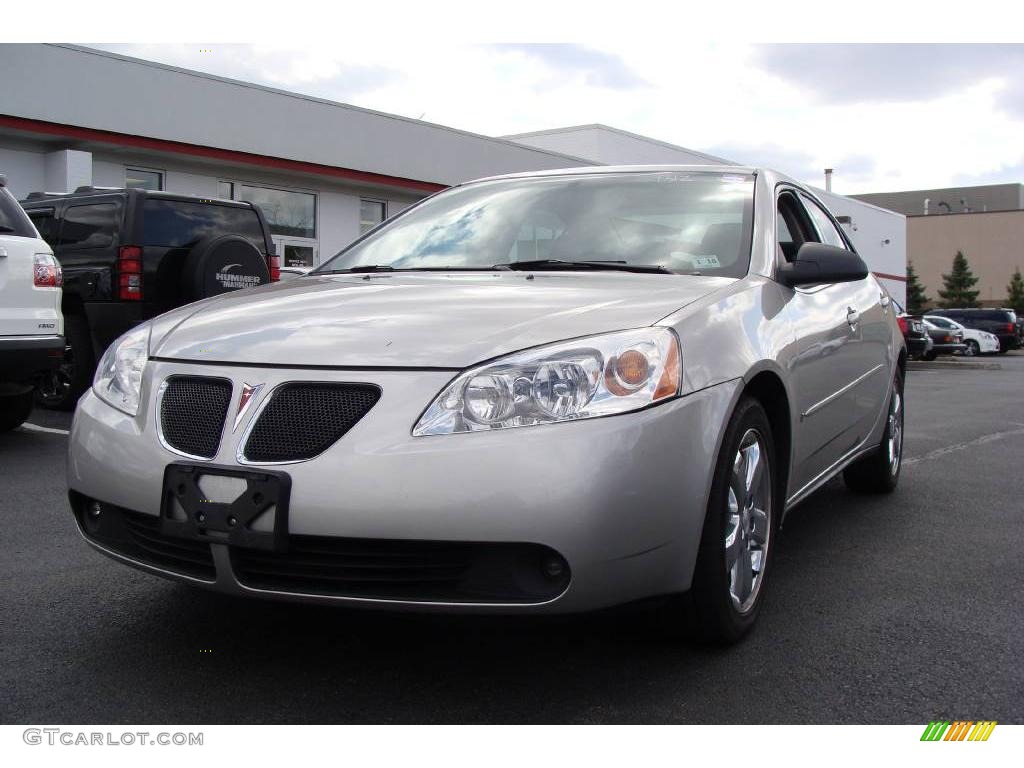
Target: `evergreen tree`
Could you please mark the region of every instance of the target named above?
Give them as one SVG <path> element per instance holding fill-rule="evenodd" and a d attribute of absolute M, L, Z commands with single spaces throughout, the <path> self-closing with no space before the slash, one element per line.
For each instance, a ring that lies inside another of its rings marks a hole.
<path fill-rule="evenodd" d="M 1015 310 L 1019 315 L 1024 312 L 1024 279 L 1022 276 L 1019 266 L 1013 274 L 1010 282 L 1007 288 L 1008 292 L 1007 305 Z"/>
<path fill-rule="evenodd" d="M 970 270 L 966 256 L 958 250 L 953 260 L 951 273 L 942 275 L 944 284 L 944 290 L 939 290 L 938 295 L 943 299 L 940 303 L 943 308 L 969 308 L 977 306 L 977 298 L 979 291 L 970 289 L 980 281 Z"/>
<path fill-rule="evenodd" d="M 924 310 L 925 305 L 930 301 L 925 292 L 926 286 L 922 285 L 917 275 L 912 262 L 908 262 L 906 273 L 907 280 L 906 287 L 906 292 L 907 312 L 911 314 L 921 314 Z"/>

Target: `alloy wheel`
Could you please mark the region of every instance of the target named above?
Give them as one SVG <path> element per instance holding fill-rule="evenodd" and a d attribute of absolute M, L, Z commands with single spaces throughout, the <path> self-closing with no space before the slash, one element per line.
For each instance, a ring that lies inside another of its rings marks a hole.
<path fill-rule="evenodd" d="M 758 430 L 751 428 L 745 432 L 735 455 L 729 484 L 724 544 L 726 569 L 729 577 L 729 592 L 735 608 L 741 613 L 746 613 L 754 604 L 762 583 L 771 533 L 772 495 L 772 479 L 763 437 Z"/>
<path fill-rule="evenodd" d="M 902 394 L 898 387 L 894 385 L 888 417 L 888 438 L 886 447 L 890 471 L 893 476 L 897 474 L 901 462 L 903 438 L 903 419 Z"/>

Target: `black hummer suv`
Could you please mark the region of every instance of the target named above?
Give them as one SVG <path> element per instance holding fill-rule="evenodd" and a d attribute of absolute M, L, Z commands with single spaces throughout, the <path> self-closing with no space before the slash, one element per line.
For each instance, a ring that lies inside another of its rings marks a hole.
<path fill-rule="evenodd" d="M 21 204 L 63 268 L 64 282 L 62 309 L 65 321 L 66 350 L 63 365 L 37 387 L 37 402 L 53 408 L 72 409 L 81 393 L 89 387 L 97 360 L 114 339 L 137 324 L 171 309 L 218 293 L 261 285 L 279 279 L 278 262 L 266 220 L 257 206 L 247 202 L 211 199 L 139 189 L 80 187 L 70 194 L 32 193 Z"/>

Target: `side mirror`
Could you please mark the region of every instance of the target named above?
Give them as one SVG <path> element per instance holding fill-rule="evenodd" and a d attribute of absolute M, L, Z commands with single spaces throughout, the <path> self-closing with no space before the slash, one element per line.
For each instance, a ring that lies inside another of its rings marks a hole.
<path fill-rule="evenodd" d="M 776 272 L 777 281 L 789 287 L 816 284 L 850 282 L 864 279 L 870 273 L 866 264 L 857 254 L 839 247 L 819 243 L 809 242 L 801 246 L 793 261 L 779 266 Z"/>

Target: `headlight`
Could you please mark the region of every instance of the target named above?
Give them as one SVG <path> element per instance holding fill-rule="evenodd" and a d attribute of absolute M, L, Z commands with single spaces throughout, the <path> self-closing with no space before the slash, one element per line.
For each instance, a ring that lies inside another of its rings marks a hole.
<path fill-rule="evenodd" d="M 514 354 L 467 371 L 459 376 L 436 397 L 414 428 L 413 436 L 445 434 L 537 425 L 605 416 L 637 410 L 678 394 L 682 377 L 679 344 L 674 332 L 666 328 L 644 328 L 563 342 Z"/>
<path fill-rule="evenodd" d="M 112 406 L 132 416 L 138 413 L 142 375 L 147 359 L 150 331 L 150 324 L 145 324 L 131 330 L 114 341 L 103 355 L 98 365 L 93 383 L 93 389 L 98 396 Z"/>

